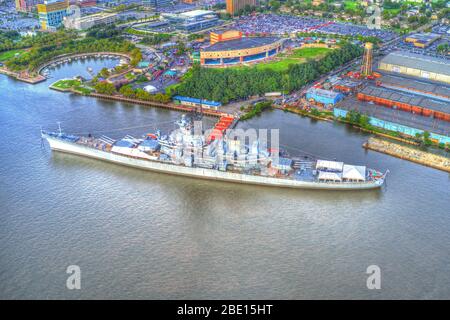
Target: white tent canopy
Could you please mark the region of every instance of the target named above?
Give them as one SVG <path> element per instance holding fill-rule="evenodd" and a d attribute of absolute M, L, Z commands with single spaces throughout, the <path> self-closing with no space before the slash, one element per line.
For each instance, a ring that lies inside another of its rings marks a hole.
<path fill-rule="evenodd" d="M 319 175 L 318 177 L 319 181 L 338 181 L 338 182 L 342 181 L 342 175 L 341 173 L 329 172 L 319 171 Z"/>
<path fill-rule="evenodd" d="M 349 165 L 345 164 L 343 167 L 343 174 L 342 176 L 344 180 L 357 181 L 365 181 L 366 173 L 366 167 L 364 166 L 359 166 Z"/>
<path fill-rule="evenodd" d="M 344 164 L 343 162 L 330 161 L 326 160 L 317 160 L 316 167 L 317 170 L 325 170 L 342 171 Z"/>
<path fill-rule="evenodd" d="M 151 93 L 153 93 L 159 90 L 154 86 L 152 85 L 148 85 L 143 88 L 146 92 Z"/>

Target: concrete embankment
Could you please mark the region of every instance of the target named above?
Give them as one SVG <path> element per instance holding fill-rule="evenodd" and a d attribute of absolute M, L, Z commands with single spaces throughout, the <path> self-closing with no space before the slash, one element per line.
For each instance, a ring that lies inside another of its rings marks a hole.
<path fill-rule="evenodd" d="M 32 76 L 27 73 L 23 73 L 15 72 L 8 70 L 5 68 L 0 68 L 0 73 L 14 78 L 20 81 L 22 81 L 31 84 L 36 84 L 38 83 L 46 80 L 46 78 L 40 75 L 34 76 Z"/>
<path fill-rule="evenodd" d="M 363 144 L 364 148 L 387 154 L 395 157 L 417 163 L 426 166 L 448 172 L 450 172 L 450 158 L 442 155 L 438 155 L 430 152 L 420 150 L 416 148 L 380 139 L 380 138 L 371 137 L 367 142 Z"/>

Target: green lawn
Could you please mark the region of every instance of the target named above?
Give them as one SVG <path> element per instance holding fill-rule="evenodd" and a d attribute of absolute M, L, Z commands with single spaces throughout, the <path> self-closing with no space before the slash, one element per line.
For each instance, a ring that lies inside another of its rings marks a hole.
<path fill-rule="evenodd" d="M 62 80 L 60 80 L 51 85 L 51 86 L 62 89 L 68 89 L 73 87 L 78 86 L 81 84 L 80 81 L 76 80 L 64 79 Z"/>
<path fill-rule="evenodd" d="M 317 59 L 322 57 L 328 52 L 333 49 L 325 48 L 301 48 L 299 49 L 295 49 L 292 54 L 281 54 L 274 59 L 278 59 L 277 60 L 265 63 L 263 62 L 254 65 L 257 69 L 261 70 L 266 69 L 271 69 L 275 71 L 286 71 L 291 64 L 296 64 L 305 62 L 308 59 Z M 239 66 L 234 68 L 245 68 L 248 66 Z"/>
<path fill-rule="evenodd" d="M 306 59 L 309 58 L 316 58 L 321 57 L 333 49 L 325 48 L 303 48 L 301 49 L 295 49 L 293 53 L 289 58 L 297 58 L 295 59 L 302 58 Z"/>
<path fill-rule="evenodd" d="M 2 62 L 14 57 L 17 54 L 21 54 L 26 51 L 22 49 L 16 49 L 18 50 L 13 50 L 2 52 L 0 54 L 0 61 L 2 61 Z"/>
<path fill-rule="evenodd" d="M 62 79 L 52 84 L 50 87 L 56 88 L 64 90 L 71 89 L 80 93 L 86 95 L 90 94 L 93 90 L 93 89 L 82 84 L 80 81 L 72 79 Z"/>
<path fill-rule="evenodd" d="M 344 1 L 344 8 L 345 10 L 349 9 L 353 9 L 353 10 L 357 8 L 357 1 Z"/>

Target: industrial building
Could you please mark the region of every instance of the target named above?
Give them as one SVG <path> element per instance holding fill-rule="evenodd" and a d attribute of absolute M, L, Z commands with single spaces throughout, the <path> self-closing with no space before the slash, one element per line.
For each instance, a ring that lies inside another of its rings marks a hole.
<path fill-rule="evenodd" d="M 46 30 L 53 31 L 62 25 L 64 17 L 67 15 L 67 10 L 69 6 L 69 0 L 45 0 L 42 4 L 38 4 L 37 7 L 39 16 L 39 20 L 41 25 L 42 30 Z"/>
<path fill-rule="evenodd" d="M 306 99 L 310 101 L 314 101 L 325 106 L 333 106 L 344 98 L 344 95 L 338 92 L 323 89 L 315 88 L 314 87 L 309 89 L 306 93 Z"/>
<path fill-rule="evenodd" d="M 406 92 L 422 95 L 428 96 L 432 98 L 441 99 L 446 99 L 450 102 L 450 86 L 440 83 L 430 81 L 426 80 L 421 80 L 416 78 L 404 76 L 400 76 L 391 74 L 384 74 L 380 81 L 380 86 Z"/>
<path fill-rule="evenodd" d="M 428 56 L 401 51 L 398 52 L 390 53 L 379 62 L 379 70 L 402 74 L 446 83 L 450 85 L 450 60 L 446 59 Z"/>
<path fill-rule="evenodd" d="M 208 47 L 204 48 L 200 53 L 200 57 L 201 65 L 212 67 L 224 67 L 236 65 L 244 63 L 251 63 L 261 61 L 275 56 L 282 50 L 282 39 L 275 37 L 242 37 L 242 33 L 232 30 L 220 34 L 218 33 L 211 33 L 212 44 Z"/>
<path fill-rule="evenodd" d="M 340 117 L 345 118 L 349 111 L 355 111 L 368 116 L 370 125 L 414 137 L 418 134 L 422 134 L 426 131 L 430 132 L 432 139 L 442 143 L 450 143 L 450 122 L 430 117 L 425 117 L 421 115 L 404 112 L 398 109 L 388 108 L 364 101 L 359 101 L 354 97 L 343 100 L 333 110 L 335 117 Z"/>
<path fill-rule="evenodd" d="M 361 88 L 362 84 L 363 83 L 359 81 L 355 81 L 348 79 L 341 79 L 333 83 L 333 90 L 345 93 L 353 93 L 357 92 L 357 90 Z"/>
<path fill-rule="evenodd" d="M 216 26 L 219 22 L 219 19 L 217 15 L 214 11 L 206 10 L 193 10 L 188 12 L 178 13 L 162 13 L 161 16 L 166 20 L 174 25 L 177 30 L 188 32 L 194 32 L 202 30 Z"/>
<path fill-rule="evenodd" d="M 147 6 L 155 9 L 167 7 L 173 4 L 173 0 L 143 0 L 142 2 L 144 6 Z"/>
<path fill-rule="evenodd" d="M 173 99 L 174 102 L 180 104 L 192 107 L 196 107 L 209 109 L 218 110 L 218 108 L 222 106 L 223 105 L 219 102 L 202 99 L 195 98 L 182 96 L 174 96 Z"/>
<path fill-rule="evenodd" d="M 38 4 L 43 3 L 43 0 L 15 0 L 16 11 L 19 12 L 31 12 Z"/>
<path fill-rule="evenodd" d="M 226 12 L 232 15 L 236 15 L 239 11 L 243 9 L 248 5 L 253 7 L 256 6 L 256 0 L 226 0 Z"/>
<path fill-rule="evenodd" d="M 100 12 L 100 13 L 84 16 L 70 20 L 65 17 L 63 21 L 64 26 L 69 29 L 85 30 L 98 25 L 105 25 L 112 24 L 116 21 L 118 17 L 117 13 Z"/>
<path fill-rule="evenodd" d="M 450 122 L 450 104 L 448 100 L 444 99 L 438 99 L 429 97 L 390 89 L 381 87 L 367 86 L 357 94 L 357 98 L 362 101 L 372 102 L 387 107 L 415 114 L 442 120 Z"/>
<path fill-rule="evenodd" d="M 418 33 L 409 35 L 405 38 L 405 42 L 410 43 L 411 43 L 415 46 L 421 48 L 426 48 L 430 46 L 433 43 L 441 38 L 441 34 L 429 33 Z"/>

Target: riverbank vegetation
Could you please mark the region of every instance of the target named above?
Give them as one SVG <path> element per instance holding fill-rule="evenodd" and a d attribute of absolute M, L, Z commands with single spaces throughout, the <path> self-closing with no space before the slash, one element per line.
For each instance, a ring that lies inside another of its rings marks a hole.
<path fill-rule="evenodd" d="M 377 133 L 389 136 L 396 138 L 401 138 L 422 146 L 428 147 L 429 146 L 441 149 L 450 150 L 450 144 L 439 143 L 438 141 L 431 139 L 431 135 L 429 131 L 425 131 L 421 134 L 417 134 L 413 137 L 408 135 L 405 135 L 399 132 L 389 130 L 371 125 L 368 116 L 352 110 L 348 112 L 345 118 L 337 118 L 338 120 L 342 120 L 346 122 L 361 128 L 370 132 Z"/>
<path fill-rule="evenodd" d="M 240 117 L 240 120 L 247 120 L 252 118 L 257 115 L 260 115 L 264 110 L 269 109 L 273 106 L 271 101 L 262 101 L 264 102 L 259 102 L 245 109 L 246 113 Z"/>
<path fill-rule="evenodd" d="M 174 93 L 180 95 L 217 101 L 226 104 L 234 100 L 246 99 L 251 96 L 277 91 L 288 92 L 299 89 L 308 83 L 315 80 L 322 74 L 324 74 L 362 54 L 362 48 L 349 43 L 343 45 L 341 48 L 328 52 L 324 57 L 316 61 L 307 61 L 303 63 L 290 65 L 288 69 L 283 71 L 267 69 L 258 69 L 257 67 L 237 69 L 220 69 L 202 68 L 197 64 L 193 67 L 191 76 L 174 89 Z"/>
<path fill-rule="evenodd" d="M 161 93 L 152 94 L 148 92 L 141 88 L 134 89 L 131 85 L 124 85 L 117 91 L 116 87 L 111 83 L 104 81 L 99 81 L 94 87 L 96 92 L 101 94 L 112 95 L 116 95 L 118 94 L 126 98 L 134 99 L 138 100 L 155 102 L 162 103 L 167 103 L 171 101 L 170 95 L 165 94 Z"/>
<path fill-rule="evenodd" d="M 106 52 L 131 53 L 131 64 L 136 65 L 142 58 L 141 52 L 131 43 L 118 37 L 106 38 L 98 38 L 90 36 L 83 38 L 80 37 L 77 32 L 73 31 L 60 30 L 60 31 L 39 36 L 31 41 L 31 46 L 27 53 L 22 55 L 16 56 L 8 60 L 5 64 L 12 71 L 17 71 L 28 70 L 31 74 L 40 66 L 58 56 L 68 54 L 73 54 L 97 52 Z"/>

